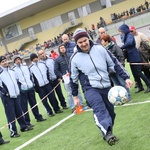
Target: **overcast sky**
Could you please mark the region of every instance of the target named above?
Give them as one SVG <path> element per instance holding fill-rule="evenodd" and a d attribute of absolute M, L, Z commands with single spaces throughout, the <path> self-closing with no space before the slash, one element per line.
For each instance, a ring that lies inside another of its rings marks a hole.
<path fill-rule="evenodd" d="M 26 2 L 31 1 L 29 0 L 0 0 L 0 14 L 10 10 L 10 9 L 14 9 L 13 8 L 18 6 Z"/>

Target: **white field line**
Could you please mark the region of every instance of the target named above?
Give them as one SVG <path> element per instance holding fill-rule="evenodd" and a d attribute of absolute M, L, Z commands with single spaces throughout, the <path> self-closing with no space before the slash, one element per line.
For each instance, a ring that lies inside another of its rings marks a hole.
<path fill-rule="evenodd" d="M 20 150 L 28 145 L 33 142 L 37 139 L 46 134 L 60 125 L 67 120 L 74 116 L 75 114 L 74 113 L 65 118 L 60 121 L 56 124 L 46 130 L 33 138 L 28 141 L 15 149 L 16 150 Z M 122 107 L 127 106 L 138 105 L 148 103 L 150 103 L 150 100 L 147 101 L 134 103 L 125 104 L 121 106 L 114 106 L 117 107 Z M 89 110 L 85 110 L 87 111 L 91 111 L 93 109 L 87 109 Z"/>
<path fill-rule="evenodd" d="M 63 119 L 56 124 L 46 130 L 33 138 L 28 141 L 15 149 L 16 150 L 20 150 L 34 141 L 44 135 L 52 130 L 60 125 L 67 120 L 75 115 L 73 112 L 72 114 Z"/>

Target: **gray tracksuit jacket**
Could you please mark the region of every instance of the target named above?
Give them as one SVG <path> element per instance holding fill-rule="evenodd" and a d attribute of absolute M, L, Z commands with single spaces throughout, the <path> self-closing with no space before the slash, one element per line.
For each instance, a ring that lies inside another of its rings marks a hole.
<path fill-rule="evenodd" d="M 77 45 L 77 52 L 74 53 L 71 58 L 70 63 L 71 82 L 72 94 L 73 96 L 77 96 L 78 92 L 78 79 L 79 79 L 82 86 L 83 92 L 84 92 L 91 88 L 97 88 L 102 89 L 107 88 L 111 86 L 110 79 L 109 75 L 116 73 L 116 72 L 124 78 L 122 79 L 126 79 L 130 77 L 127 74 L 118 63 L 118 61 L 114 62 L 116 61 L 112 60 L 117 58 L 112 58 L 105 48 L 100 45 L 96 44 L 94 44 L 91 40 L 90 42 L 90 50 L 88 53 L 84 53 Z"/>
<path fill-rule="evenodd" d="M 17 82 L 17 81 L 14 70 L 10 69 L 9 67 L 5 68 L 1 67 L 0 70 L 0 88 L 1 94 L 6 95 L 4 96 L 9 96 L 11 98 L 17 98 L 17 97 L 20 93 L 19 88 Z"/>
<path fill-rule="evenodd" d="M 32 87 L 33 89 L 33 83 L 31 79 L 31 75 L 29 69 L 27 65 L 19 64 L 21 65 L 16 65 L 12 68 L 15 72 L 17 78 L 20 85 L 20 89 L 24 91 L 27 90 L 31 89 Z"/>

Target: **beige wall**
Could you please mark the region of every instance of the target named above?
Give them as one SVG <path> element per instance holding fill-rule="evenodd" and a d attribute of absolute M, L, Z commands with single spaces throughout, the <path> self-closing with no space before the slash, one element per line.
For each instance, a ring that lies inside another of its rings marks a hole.
<path fill-rule="evenodd" d="M 21 28 L 24 29 L 39 23 L 45 21 L 49 19 L 60 15 L 73 10 L 73 9 L 83 6 L 92 2 L 96 0 L 70 0 L 70 1 L 57 6 L 42 12 L 34 16 L 28 18 L 21 21 L 20 22 Z"/>
<path fill-rule="evenodd" d="M 47 10 L 38 14 L 20 21 L 19 23 L 20 23 L 22 29 L 25 29 L 32 26 L 40 23 L 41 22 L 65 13 L 70 11 L 76 8 L 80 7 L 89 3 L 93 2 L 95 0 L 71 0 L 71 1 Z M 80 19 L 77 20 L 80 22 L 82 21 L 84 23 L 79 27 L 86 27 L 89 29 L 91 29 L 91 24 L 93 24 L 94 23 L 96 27 L 97 22 L 99 22 L 99 17 L 101 16 L 106 20 L 104 21 L 108 22 L 111 20 L 110 15 L 112 13 L 120 13 L 125 10 L 129 10 L 132 7 L 136 7 L 145 2 L 144 1 L 138 0 L 134 0 L 134 4 L 133 5 L 133 0 L 126 0 L 126 1 L 112 6 L 112 7 L 107 8 L 91 14 Z M 36 36 L 38 39 L 38 41 L 36 41 L 27 46 L 26 48 L 33 46 L 35 47 L 35 44 L 38 43 L 43 44 L 44 41 L 47 40 L 51 39 L 63 32 L 65 28 L 66 28 L 70 26 L 69 23 L 67 23 L 65 24 L 55 28 L 39 33 L 40 34 L 36 34 Z M 28 40 L 26 39 L 22 39 L 7 45 L 9 51 L 11 51 L 16 48 L 20 47 L 21 44 L 26 42 Z M 0 54 L 4 54 L 5 53 L 5 49 L 6 48 L 2 47 L 0 49 Z"/>

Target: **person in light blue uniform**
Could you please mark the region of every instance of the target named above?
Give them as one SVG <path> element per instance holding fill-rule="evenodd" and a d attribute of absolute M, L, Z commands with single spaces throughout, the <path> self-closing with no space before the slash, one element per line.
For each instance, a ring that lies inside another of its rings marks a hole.
<path fill-rule="evenodd" d="M 29 67 L 29 69 L 33 77 L 35 86 L 35 89 L 38 93 L 41 99 L 43 99 L 42 102 L 47 112 L 47 113 L 50 117 L 54 116 L 54 115 L 53 111 L 54 110 L 55 113 L 58 114 L 63 112 L 60 108 L 58 104 L 58 102 L 56 98 L 54 93 L 53 88 L 50 82 L 48 69 L 44 62 L 40 62 L 39 63 L 38 58 L 37 54 L 33 53 L 30 56 L 30 61 L 31 59 L 32 63 Z M 48 97 L 49 101 L 51 105 L 50 106 L 47 100 L 47 98 Z M 48 96 L 46 97 L 45 97 L 47 94 Z"/>
<path fill-rule="evenodd" d="M 25 114 L 25 119 L 27 123 L 29 126 L 33 126 L 30 122 L 30 115 L 29 117 L 28 106 L 28 102 L 31 108 L 32 108 L 32 112 L 34 116 L 37 121 L 38 122 L 45 121 L 45 120 L 39 112 L 38 106 L 36 104 L 35 92 L 33 84 L 33 81 L 30 79 L 32 78 L 27 65 L 24 65 L 23 66 L 21 57 L 18 55 L 14 55 L 13 60 L 15 65 L 14 65 L 12 69 L 15 71 L 16 76 L 18 80 L 18 84 L 20 88 L 21 98 L 21 105 L 22 109 Z"/>
<path fill-rule="evenodd" d="M 63 109 L 68 109 L 65 99 L 62 92 L 61 87 L 57 79 L 57 77 L 55 73 L 54 72 L 54 61 L 53 59 L 48 57 L 47 55 L 46 57 L 46 53 L 42 50 L 40 50 L 39 49 L 38 54 L 40 60 L 38 61 L 45 63 L 45 64 L 47 67 L 49 74 L 49 76 L 50 82 L 53 88 L 55 88 L 55 91 L 57 95 L 61 105 Z"/>

